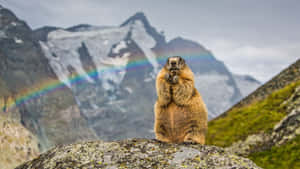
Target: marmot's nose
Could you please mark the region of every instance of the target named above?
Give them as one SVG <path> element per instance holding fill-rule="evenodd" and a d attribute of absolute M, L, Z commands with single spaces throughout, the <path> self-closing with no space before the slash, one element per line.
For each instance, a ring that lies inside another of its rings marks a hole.
<path fill-rule="evenodd" d="M 171 64 L 172 66 L 176 66 L 176 62 L 174 61 L 172 61 Z"/>

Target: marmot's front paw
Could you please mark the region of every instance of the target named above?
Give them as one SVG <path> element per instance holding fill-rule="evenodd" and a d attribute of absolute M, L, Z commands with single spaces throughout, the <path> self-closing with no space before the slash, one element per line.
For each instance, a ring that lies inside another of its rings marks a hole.
<path fill-rule="evenodd" d="M 166 73 L 164 77 L 166 81 L 170 81 L 170 77 L 171 77 L 169 73 Z"/>
<path fill-rule="evenodd" d="M 165 76 L 165 80 L 170 83 L 173 83 L 173 77 L 168 73 L 166 73 Z"/>
<path fill-rule="evenodd" d="M 178 83 L 178 81 L 179 77 L 176 75 L 172 77 L 172 83 L 174 84 Z"/>

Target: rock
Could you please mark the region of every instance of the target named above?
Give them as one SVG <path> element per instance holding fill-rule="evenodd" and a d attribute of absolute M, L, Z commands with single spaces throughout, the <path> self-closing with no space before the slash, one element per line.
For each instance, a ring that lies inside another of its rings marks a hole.
<path fill-rule="evenodd" d="M 225 150 L 231 153 L 233 153 L 242 156 L 246 157 L 247 156 L 254 151 L 260 146 L 269 140 L 269 136 L 263 133 L 259 133 L 261 134 L 257 134 L 249 135 L 246 140 L 242 141 L 240 140 L 234 143 L 230 146 L 225 148 Z"/>
<path fill-rule="evenodd" d="M 16 168 L 18 169 L 41 168 L 47 169 L 64 168 L 144 168 L 237 168 L 260 168 L 248 159 L 231 154 L 218 147 L 194 144 L 169 144 L 160 142 L 155 140 L 141 139 L 130 139 L 121 141 L 111 142 L 94 141 L 72 144 L 64 146 L 59 146 L 50 150 L 47 152 L 42 154 L 37 158 Z"/>
<path fill-rule="evenodd" d="M 29 131 L 17 121 L 13 120 L 5 115 L 4 115 L 0 113 L 0 168 L 3 169 L 11 169 L 16 167 L 21 164 L 38 156 L 39 153 L 38 142 L 37 138 Z"/>
<path fill-rule="evenodd" d="M 263 132 L 256 134 L 250 135 L 244 140 L 240 140 L 234 143 L 230 147 L 226 147 L 226 151 L 242 156 L 246 157 L 253 152 L 257 152 L 269 149 L 273 146 L 279 146 L 283 145 L 289 141 L 293 140 L 296 136 L 300 134 L 300 87 L 297 87 L 293 93 L 283 104 L 286 105 L 288 114 L 279 122 L 275 125 L 272 131 L 268 132 Z"/>

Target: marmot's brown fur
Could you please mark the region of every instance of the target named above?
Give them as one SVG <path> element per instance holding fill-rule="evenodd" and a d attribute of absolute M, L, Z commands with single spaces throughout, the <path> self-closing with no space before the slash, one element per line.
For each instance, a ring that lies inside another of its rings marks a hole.
<path fill-rule="evenodd" d="M 192 71 L 186 64 L 183 58 L 177 56 L 167 58 L 167 62 L 157 76 L 156 83 L 156 88 L 158 97 L 154 107 L 155 113 L 155 121 L 154 128 L 157 139 L 164 142 L 176 143 L 189 142 L 194 142 L 204 144 L 205 142 L 205 136 L 207 129 L 207 109 L 198 91 L 194 86 L 194 76 Z"/>

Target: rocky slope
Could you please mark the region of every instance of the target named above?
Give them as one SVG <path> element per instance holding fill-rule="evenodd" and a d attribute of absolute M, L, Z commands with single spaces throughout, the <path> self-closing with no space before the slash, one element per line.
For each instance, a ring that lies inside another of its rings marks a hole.
<path fill-rule="evenodd" d="M 26 161 L 31 160 L 36 157 L 37 157 L 39 153 L 38 142 L 37 138 L 29 131 L 17 121 L 13 120 L 8 117 L 4 115 L 0 114 L 0 168 L 3 169 L 9 169 L 14 168 L 20 164 Z"/>
<path fill-rule="evenodd" d="M 168 42 L 165 39 L 164 35 L 158 32 L 149 22 L 143 13 L 137 13 L 119 26 L 107 27 L 103 27 L 87 25 L 79 25 L 65 29 L 52 27 L 44 27 L 36 30 L 34 35 L 35 39 L 40 40 L 43 51 L 50 62 L 52 68 L 60 80 L 73 91 L 80 109 L 87 120 L 90 127 L 96 131 L 98 136 L 104 140 L 108 140 L 121 139 L 133 137 L 142 137 L 153 138 L 153 105 L 156 99 L 155 88 L 155 76 L 166 60 L 166 56 L 177 55 L 183 56 L 195 74 L 196 86 L 201 93 L 207 105 L 209 112 L 209 118 L 215 117 L 219 114 L 242 98 L 242 94 L 237 82 L 241 79 L 235 78 L 222 62 L 215 58 L 212 53 L 199 44 L 190 40 L 180 38 L 176 38 Z M 242 84 L 247 83 L 251 90 L 260 85 L 255 81 L 244 78 Z M 249 90 L 243 88 L 243 94 L 248 94 Z"/>
<path fill-rule="evenodd" d="M 226 147 L 227 150 L 239 155 L 251 158 L 259 165 L 264 168 L 282 168 L 291 169 L 300 167 L 300 150 L 300 91 L 300 59 L 298 61 L 283 71 L 240 102 L 235 106 L 217 118 L 209 122 L 207 143 L 211 144 Z"/>
<path fill-rule="evenodd" d="M 37 136 L 41 151 L 45 150 L 54 145 L 68 142 L 70 143 L 82 139 L 95 138 L 95 134 L 88 128 L 86 120 L 81 116 L 80 111 L 76 103 L 71 90 L 61 84 L 59 90 L 54 90 L 48 93 L 49 88 L 49 84 L 56 84 L 60 82 L 53 71 L 47 59 L 43 53 L 39 43 L 33 38 L 33 32 L 25 22 L 17 18 L 11 11 L 0 6 L 0 95 L 0 114 L 4 114 L 9 117 L 17 121 L 24 126 L 35 135 Z M 43 92 L 48 94 L 43 96 Z"/>
<path fill-rule="evenodd" d="M 130 139 L 132 140 L 127 140 L 115 142 L 99 142 L 101 141 L 79 143 L 65 146 L 60 146 L 50 150 L 37 158 L 18 167 L 17 169 L 40 168 L 48 169 L 69 168 L 130 168 L 179 168 L 230 168 L 242 169 L 247 168 L 259 168 L 254 163 L 247 159 L 229 153 L 220 148 L 213 146 L 208 146 L 180 144 L 167 144 L 155 141 L 156 140 L 138 139 Z"/>

